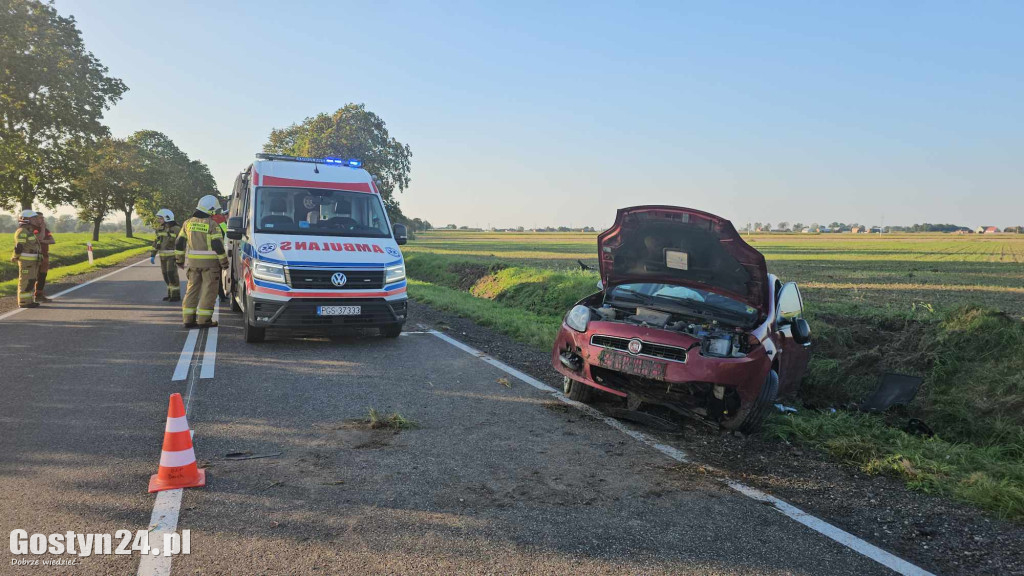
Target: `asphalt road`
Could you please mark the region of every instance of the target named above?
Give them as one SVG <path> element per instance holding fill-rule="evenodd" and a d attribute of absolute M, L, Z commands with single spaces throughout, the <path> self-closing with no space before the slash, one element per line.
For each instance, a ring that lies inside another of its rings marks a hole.
<path fill-rule="evenodd" d="M 885 567 L 710 479 L 680 470 L 675 461 L 428 333 L 412 333 L 390 341 L 372 334 L 330 339 L 276 339 L 254 346 L 242 342 L 239 316 L 221 310 L 214 359 L 211 333 L 201 331 L 184 380 L 172 381 L 187 337 L 176 306 L 159 301 L 164 292 L 158 268 L 145 262 L 72 292 L 43 308 L 25 311 L 0 321 L 0 394 L 0 526 L 5 536 L 18 527 L 32 533 L 107 532 L 148 528 L 155 499 L 145 490 L 158 462 L 169 393 L 185 395 L 199 461 L 207 468 L 208 487 L 184 491 L 177 528 L 191 530 L 191 553 L 159 566 L 183 574 L 889 574 Z M 63 574 L 132 574 L 139 570 L 139 556 L 91 556 L 59 570 Z M 418 424 L 400 432 L 370 429 L 359 422 L 370 409 L 400 413 Z M 11 565 L 15 557 L 5 546 L 0 574 L 31 574 L 46 567 Z M 231 461 L 230 453 L 269 457 Z"/>

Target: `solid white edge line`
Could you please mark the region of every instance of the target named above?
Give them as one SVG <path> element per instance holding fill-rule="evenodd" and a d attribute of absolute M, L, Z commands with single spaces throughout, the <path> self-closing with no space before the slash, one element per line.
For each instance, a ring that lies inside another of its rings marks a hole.
<path fill-rule="evenodd" d="M 140 261 L 118 269 L 102 276 L 74 286 L 49 297 L 52 299 L 57 299 L 71 292 L 114 275 L 145 262 L 145 259 Z M 16 308 L 1 315 L 0 316 L 0 321 L 27 310 L 27 308 Z"/>
<path fill-rule="evenodd" d="M 215 368 L 218 333 L 219 327 L 207 328 L 207 336 L 204 350 L 200 376 L 201 379 L 206 379 L 213 378 L 215 373 Z M 216 302 L 212 317 L 212 321 L 217 321 L 219 317 L 219 302 Z"/>
<path fill-rule="evenodd" d="M 199 328 L 190 329 L 172 377 L 171 381 L 180 381 L 185 379 L 188 375 L 199 334 Z"/>
<path fill-rule="evenodd" d="M 904 576 L 936 576 L 929 572 L 797 508 L 782 500 L 730 479 L 724 479 L 725 484 L 741 494 L 758 501 L 770 504 L 777 510 L 790 518 L 836 542 Z M 679 462 L 691 462 L 683 451 L 657 442 L 644 434 L 627 426 L 620 421 L 606 416 L 592 407 L 569 399 L 561 392 L 514 368 L 436 330 L 432 329 L 429 333 L 459 349 L 474 356 L 537 389 L 549 393 L 558 400 L 574 407 Z"/>
<path fill-rule="evenodd" d="M 149 542 L 151 546 L 163 547 L 163 534 L 170 534 L 176 532 L 179 513 L 184 490 L 179 488 L 159 492 L 156 497 L 149 525 Z M 167 576 L 171 575 L 171 569 L 173 556 L 164 556 L 162 549 L 160 554 L 155 556 L 149 554 L 141 556 L 137 576 Z"/>

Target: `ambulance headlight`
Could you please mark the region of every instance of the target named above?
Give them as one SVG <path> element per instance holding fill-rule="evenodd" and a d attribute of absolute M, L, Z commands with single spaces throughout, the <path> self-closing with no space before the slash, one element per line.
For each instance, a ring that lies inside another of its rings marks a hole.
<path fill-rule="evenodd" d="M 254 277 L 264 280 L 274 281 L 283 283 L 285 281 L 284 268 L 280 265 L 261 262 L 256 262 L 253 268 L 253 273 Z"/>
<path fill-rule="evenodd" d="M 390 284 L 404 280 L 405 280 L 406 276 L 405 268 L 404 264 L 398 264 L 400 265 L 388 267 L 386 270 L 386 275 L 385 284 Z"/>

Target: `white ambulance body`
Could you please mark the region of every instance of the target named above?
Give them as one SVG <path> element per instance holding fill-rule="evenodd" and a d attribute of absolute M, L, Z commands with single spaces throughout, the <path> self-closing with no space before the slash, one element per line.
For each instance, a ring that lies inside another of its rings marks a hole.
<path fill-rule="evenodd" d="M 389 338 L 399 335 L 408 314 L 404 260 L 398 245 L 406 243 L 406 229 L 400 224 L 392 227 L 372 176 L 355 160 L 300 158 L 258 153 L 256 161 L 237 178 L 229 204 L 228 227 L 230 268 L 225 273 L 225 290 L 232 296 L 232 309 L 243 312 L 246 342 L 263 341 L 267 328 L 304 332 L 325 332 L 354 327 L 374 327 Z"/>

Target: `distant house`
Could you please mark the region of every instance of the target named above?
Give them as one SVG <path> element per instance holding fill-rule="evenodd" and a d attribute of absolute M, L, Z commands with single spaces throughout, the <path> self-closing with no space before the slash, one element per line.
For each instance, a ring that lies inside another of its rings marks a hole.
<path fill-rule="evenodd" d="M 870 233 L 877 234 L 879 234 L 883 232 L 882 228 L 879 226 L 874 226 L 870 228 Z"/>
<path fill-rule="evenodd" d="M 995 226 L 982 226 L 977 229 L 977 233 L 984 234 L 991 234 L 1000 233 L 1000 229 Z"/>
<path fill-rule="evenodd" d="M 850 229 L 851 233 L 855 234 L 862 233 L 866 231 L 864 227 L 856 226 L 855 226 Z"/>

